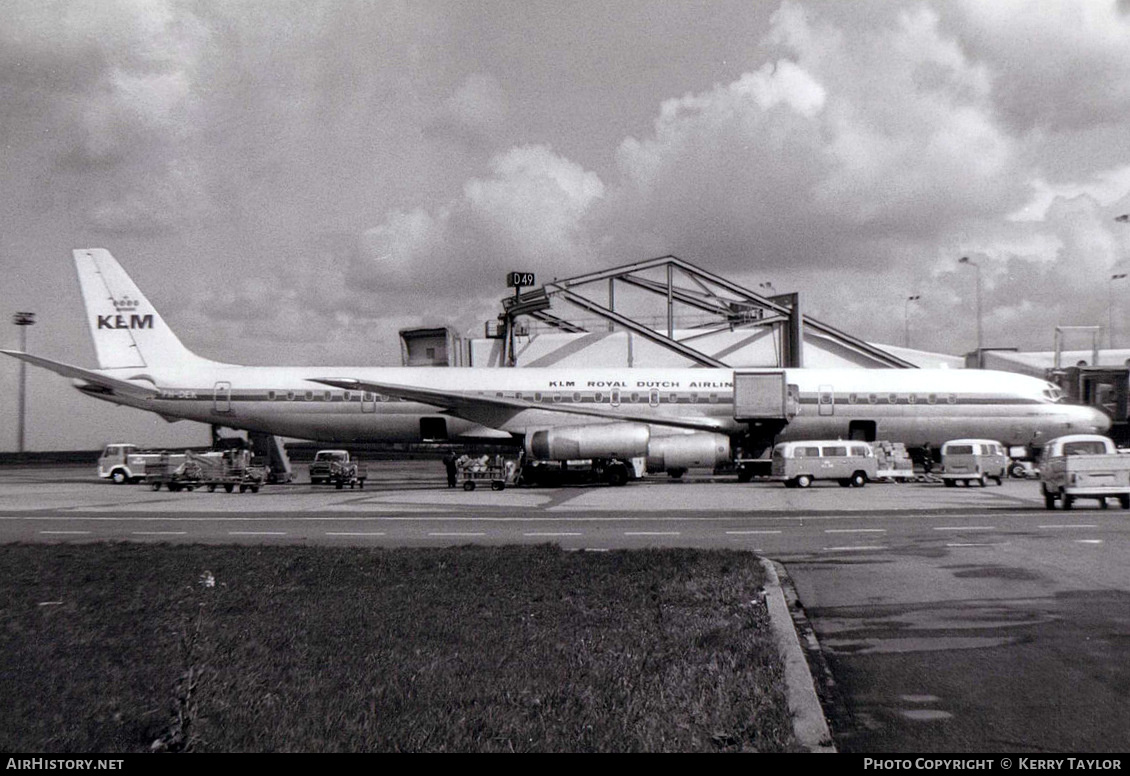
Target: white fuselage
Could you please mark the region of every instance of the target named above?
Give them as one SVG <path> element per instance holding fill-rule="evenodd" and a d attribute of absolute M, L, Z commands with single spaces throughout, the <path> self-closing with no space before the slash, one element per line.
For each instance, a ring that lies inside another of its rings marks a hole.
<path fill-rule="evenodd" d="M 722 434 L 741 434 L 747 426 L 734 419 L 733 369 L 680 369 L 272 367 L 237 366 L 207 362 L 159 370 L 128 369 L 98 370 L 101 374 L 157 388 L 159 394 L 151 399 L 93 393 L 100 398 L 152 411 L 168 418 L 180 418 L 265 433 L 316 440 L 414 442 L 425 438 L 476 439 L 520 436 L 537 429 L 631 420 L 684 418 L 709 423 Z M 778 436 L 778 440 L 864 438 L 900 441 L 916 448 L 962 437 L 987 437 L 1010 445 L 1036 445 L 1061 434 L 1103 432 L 1110 420 L 1098 410 L 1058 402 L 1045 381 L 1010 373 L 976 370 L 860 369 L 786 369 L 785 375 L 797 398 L 796 413 Z M 364 391 L 332 388 L 315 380 L 346 379 L 442 391 L 451 395 L 521 400 L 532 407 L 498 412 L 489 422 L 459 418 L 453 411 Z M 658 425 L 651 429 L 655 435 L 688 433 L 680 429 Z M 581 415 L 555 411 L 571 407 L 600 413 Z"/>

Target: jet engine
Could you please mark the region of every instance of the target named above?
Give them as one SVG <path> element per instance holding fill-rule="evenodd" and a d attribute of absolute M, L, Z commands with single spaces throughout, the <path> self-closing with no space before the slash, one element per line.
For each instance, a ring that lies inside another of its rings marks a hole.
<path fill-rule="evenodd" d="M 628 423 L 610 423 L 545 429 L 528 432 L 525 439 L 526 454 L 535 459 L 560 461 L 578 459 L 615 459 L 622 460 L 648 455 L 650 433 L 647 426 Z"/>
<path fill-rule="evenodd" d="M 689 434 L 657 437 L 651 438 L 648 448 L 647 459 L 647 467 L 649 471 L 664 471 L 675 472 L 697 467 L 713 468 L 716 464 L 728 461 L 731 454 L 729 437 L 721 434 L 702 432 Z"/>

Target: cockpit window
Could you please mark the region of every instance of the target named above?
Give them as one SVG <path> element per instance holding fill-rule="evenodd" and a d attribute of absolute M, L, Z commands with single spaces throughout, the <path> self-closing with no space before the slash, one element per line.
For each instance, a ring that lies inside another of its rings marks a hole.
<path fill-rule="evenodd" d="M 1045 400 L 1050 402 L 1057 403 L 1063 402 L 1065 399 L 1064 392 L 1059 387 L 1049 383 L 1044 389 L 1042 393 Z"/>

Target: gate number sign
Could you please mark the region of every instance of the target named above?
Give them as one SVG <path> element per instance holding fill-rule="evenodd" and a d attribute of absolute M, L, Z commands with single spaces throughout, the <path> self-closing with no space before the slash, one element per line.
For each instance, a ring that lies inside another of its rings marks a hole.
<path fill-rule="evenodd" d="M 507 275 L 507 287 L 524 287 L 536 285 L 535 273 L 529 272 L 511 271 Z"/>

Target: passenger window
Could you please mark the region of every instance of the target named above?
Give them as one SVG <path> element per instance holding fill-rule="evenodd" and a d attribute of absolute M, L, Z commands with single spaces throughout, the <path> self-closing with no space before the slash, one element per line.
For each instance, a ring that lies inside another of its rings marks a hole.
<path fill-rule="evenodd" d="M 826 457 L 843 457 L 847 455 L 847 451 L 846 447 L 828 447 L 823 449 L 823 455 Z"/>
<path fill-rule="evenodd" d="M 659 402 L 659 393 L 657 389 L 652 389 L 649 393 L 649 405 L 653 407 L 658 406 Z"/>
<path fill-rule="evenodd" d="M 352 401 L 352 393 L 349 391 L 344 391 L 343 396 L 343 401 L 348 402 Z"/>
<path fill-rule="evenodd" d="M 288 391 L 287 394 L 287 398 L 290 402 L 291 401 L 295 400 L 296 396 L 295 392 L 293 391 Z"/>
<path fill-rule="evenodd" d="M 932 405 L 936 403 L 937 399 L 937 395 L 935 394 L 929 394 L 928 397 L 928 403 Z"/>
<path fill-rule="evenodd" d="M 817 447 L 805 447 L 796 449 L 795 457 L 820 457 L 820 449 Z"/>
<path fill-rule="evenodd" d="M 870 404 L 877 404 L 878 400 L 877 394 L 871 393 L 868 398 Z"/>
<path fill-rule="evenodd" d="M 897 394 L 895 393 L 890 393 L 887 398 L 888 404 L 896 404 L 898 399 Z"/>
<path fill-rule="evenodd" d="M 857 403 L 857 398 L 858 398 L 856 393 L 850 393 L 848 399 L 849 399 L 849 403 L 853 405 Z"/>

